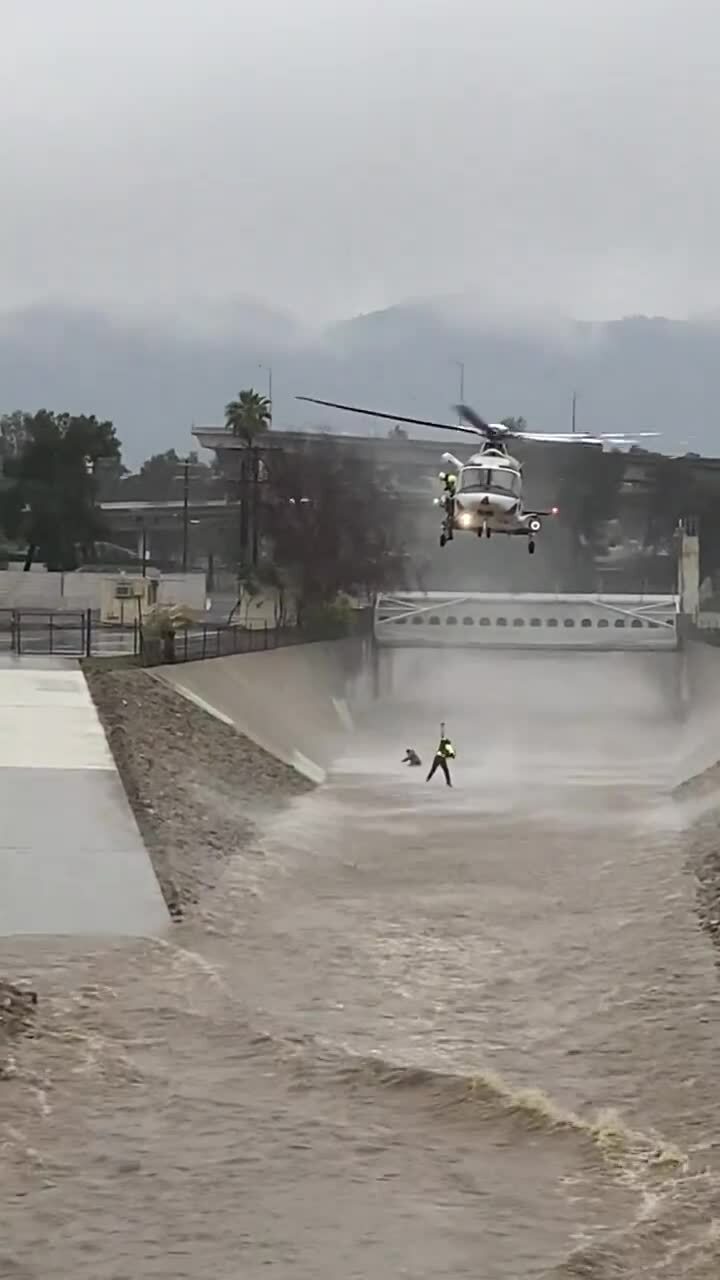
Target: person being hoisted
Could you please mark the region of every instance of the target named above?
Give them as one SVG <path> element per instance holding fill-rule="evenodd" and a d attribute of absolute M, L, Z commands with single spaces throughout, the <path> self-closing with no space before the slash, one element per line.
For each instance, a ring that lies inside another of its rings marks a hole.
<path fill-rule="evenodd" d="M 447 786 L 452 787 L 452 782 L 448 765 L 448 761 L 455 758 L 455 750 L 451 741 L 446 734 L 444 723 L 441 723 L 441 731 L 440 740 L 434 756 L 431 768 L 427 777 L 426 781 L 430 781 L 438 768 L 440 768 L 444 774 Z"/>

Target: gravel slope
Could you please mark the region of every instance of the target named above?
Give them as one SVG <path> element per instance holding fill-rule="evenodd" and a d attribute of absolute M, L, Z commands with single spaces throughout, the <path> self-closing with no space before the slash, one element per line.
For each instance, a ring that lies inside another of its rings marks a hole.
<path fill-rule="evenodd" d="M 177 918 L 187 914 L 217 882 L 229 858 L 252 851 L 257 821 L 276 810 L 279 803 L 312 789 L 309 782 L 231 728 L 179 696 L 146 671 L 136 669 L 86 670 L 86 679 L 171 914 Z"/>

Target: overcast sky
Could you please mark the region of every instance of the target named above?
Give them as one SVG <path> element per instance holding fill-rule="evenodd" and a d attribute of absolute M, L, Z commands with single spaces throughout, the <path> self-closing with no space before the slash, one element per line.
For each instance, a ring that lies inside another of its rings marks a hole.
<path fill-rule="evenodd" d="M 414 297 L 468 291 L 484 304 L 549 306 L 596 318 L 641 311 L 678 315 L 720 305 L 720 168 L 714 134 L 720 111 L 720 6 L 713 0 L 217 0 L 0 0 L 0 80 L 4 91 L 0 141 L 0 297 L 4 306 L 47 298 L 143 305 L 196 297 L 220 302 L 239 295 L 262 299 L 316 323 Z"/>

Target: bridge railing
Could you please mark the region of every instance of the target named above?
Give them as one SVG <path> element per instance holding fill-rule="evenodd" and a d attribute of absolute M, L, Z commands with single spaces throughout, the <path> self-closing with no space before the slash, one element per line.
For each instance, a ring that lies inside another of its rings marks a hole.
<path fill-rule="evenodd" d="M 430 646 L 457 646 L 494 648 L 653 649 L 678 647 L 678 598 L 674 596 L 588 595 L 583 594 L 435 593 L 379 597 L 374 622 L 375 639 L 382 645 L 405 647 Z"/>

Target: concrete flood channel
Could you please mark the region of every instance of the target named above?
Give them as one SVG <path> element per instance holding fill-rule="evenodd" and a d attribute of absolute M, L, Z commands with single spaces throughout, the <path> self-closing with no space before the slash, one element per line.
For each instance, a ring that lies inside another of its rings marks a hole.
<path fill-rule="evenodd" d="M 186 906 L 179 921 L 141 937 L 90 936 L 7 936 L 0 946 L 0 976 L 38 991 L 38 1005 L 0 1045 L 0 1149 L 5 1197 L 0 1274 L 17 1277 L 260 1277 L 429 1277 L 519 1278 L 716 1277 L 720 1272 L 720 1197 L 716 1068 L 720 1046 L 715 932 L 720 731 L 719 655 L 698 647 L 680 654 L 381 652 L 374 670 L 352 646 L 312 646 L 195 664 L 159 674 L 123 671 L 92 688 L 155 865 L 183 882 Z M 409 744 L 427 761 L 443 718 L 458 748 L 453 792 L 399 762 Z M 7 790 L 14 831 L 29 805 L 27 789 Z"/>

